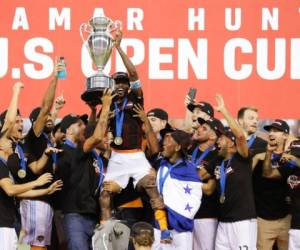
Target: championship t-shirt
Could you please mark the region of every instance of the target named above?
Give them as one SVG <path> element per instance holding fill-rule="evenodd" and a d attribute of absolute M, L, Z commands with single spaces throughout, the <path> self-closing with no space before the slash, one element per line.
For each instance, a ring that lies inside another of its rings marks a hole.
<path fill-rule="evenodd" d="M 39 160 L 48 146 L 49 142 L 48 136 L 44 133 L 42 133 L 38 138 L 35 134 L 33 128 L 31 128 L 27 135 L 26 134 L 24 147 L 25 155 L 29 158 L 34 158 L 35 160 Z M 53 174 L 54 172 L 53 157 L 49 157 L 47 162 L 44 168 L 43 169 L 41 174 L 48 173 L 49 173 Z M 48 196 L 44 196 L 42 197 L 38 197 L 34 199 L 37 199 L 42 200 L 46 202 L 50 202 L 52 197 Z M 41 175 L 36 175 L 29 170 L 28 172 L 28 176 L 32 180 L 36 179 Z M 46 188 L 48 187 L 52 184 L 50 183 L 38 188 Z"/>
<path fill-rule="evenodd" d="M 217 218 L 219 214 L 219 213 L 218 193 L 216 189 L 212 194 L 208 196 L 209 195 L 202 194 L 201 205 L 199 209 L 194 218 L 196 219 L 207 218 Z M 203 168 L 207 167 L 210 161 L 217 158 L 217 151 L 213 149 L 203 158 L 197 167 L 197 169 Z M 193 152 L 196 152 L 195 159 L 198 160 L 204 152 L 200 150 L 195 150 L 199 147 L 198 146 L 197 144 L 193 144 L 193 146 L 189 151 L 189 160 L 192 161 L 194 160 L 192 158 Z M 203 180 L 202 179 L 203 183 L 207 183 L 207 180 Z"/>
<path fill-rule="evenodd" d="M 6 193 L 1 187 L 0 190 L 0 227 L 4 227 L 13 228 L 14 226 L 15 219 L 16 213 L 16 208 L 15 204 L 14 197 L 9 197 Z M 6 164 L 0 160 L 0 180 L 6 178 L 13 178 L 10 175 L 8 168 Z"/>
<path fill-rule="evenodd" d="M 58 156 L 58 160 L 56 178 L 62 179 L 64 183 L 63 189 L 58 196 L 58 207 L 60 207 L 64 213 L 74 213 L 87 214 L 93 216 L 98 217 L 100 212 L 99 207 L 99 196 L 100 190 L 99 183 L 99 179 L 102 173 L 98 174 L 97 175 L 96 170 L 99 166 L 96 158 L 92 152 L 86 153 L 83 150 L 81 146 L 74 148 L 65 144 L 62 149 L 64 150 Z M 103 168 L 107 166 L 107 160 L 103 157 L 100 156 L 103 164 Z"/>
<path fill-rule="evenodd" d="M 231 159 L 224 161 L 225 172 L 226 176 L 225 189 L 225 199 L 224 203 L 220 203 L 220 208 L 219 221 L 224 222 L 233 222 L 250 219 L 256 218 L 253 190 L 252 183 L 251 157 L 246 158 L 242 157 L 239 153 L 235 153 Z M 215 176 L 217 183 L 217 187 L 219 198 L 221 194 L 220 182 L 221 174 L 221 168 L 222 160 L 219 158 L 211 161 L 208 166 L 207 169 L 210 174 Z"/>
<path fill-rule="evenodd" d="M 287 202 L 288 192 L 288 187 L 286 182 L 283 178 L 279 179 L 275 179 L 267 178 L 263 177 L 263 161 L 259 161 L 253 171 L 253 185 L 254 191 L 257 216 L 267 220 L 274 220 L 278 219 L 283 218 L 289 213 L 289 206 Z M 277 168 L 280 166 L 277 162 L 271 165 L 273 168 Z"/>
<path fill-rule="evenodd" d="M 111 146 L 116 149 L 124 150 L 133 149 L 141 149 L 142 145 L 143 135 L 142 127 L 142 123 L 139 117 L 132 117 L 136 114 L 133 110 L 133 106 L 136 104 L 140 104 L 143 107 L 144 102 L 143 97 L 138 97 L 132 90 L 127 96 L 128 101 L 124 109 L 124 119 L 122 127 L 122 135 L 121 135 L 123 142 L 121 145 L 116 145 L 113 141 Z M 116 137 L 116 116 L 114 116 L 109 125 L 114 137 Z M 116 112 L 114 104 L 113 102 L 110 109 Z M 121 110 L 122 108 L 122 102 L 117 106 Z"/>
<path fill-rule="evenodd" d="M 286 181 L 290 189 L 291 205 L 291 213 L 292 217 L 291 224 L 291 229 L 295 229 L 300 230 L 300 170 L 298 167 L 294 168 L 280 166 L 278 169 L 284 181 Z"/>

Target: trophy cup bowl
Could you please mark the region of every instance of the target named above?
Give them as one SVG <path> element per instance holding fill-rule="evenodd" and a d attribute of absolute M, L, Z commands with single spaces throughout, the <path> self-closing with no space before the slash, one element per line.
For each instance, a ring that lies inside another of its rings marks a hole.
<path fill-rule="evenodd" d="M 86 47 L 93 62 L 97 68 L 97 73 L 91 76 L 86 79 L 86 91 L 81 95 L 81 99 L 88 103 L 92 105 L 96 105 L 101 103 L 101 97 L 103 93 L 104 89 L 109 88 L 114 89 L 114 80 L 103 72 L 105 66 L 111 55 L 113 46 L 113 39 L 111 33 L 119 27 L 120 27 L 120 21 L 116 21 L 114 22 L 110 19 L 104 16 L 96 17 L 89 20 L 89 22 L 81 25 L 80 30 L 81 37 Z M 85 39 L 83 34 L 84 32 L 89 34 L 87 38 Z"/>

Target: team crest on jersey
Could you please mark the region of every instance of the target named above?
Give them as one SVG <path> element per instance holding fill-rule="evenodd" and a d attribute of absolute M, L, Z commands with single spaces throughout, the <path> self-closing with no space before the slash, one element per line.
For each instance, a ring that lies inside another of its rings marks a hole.
<path fill-rule="evenodd" d="M 287 182 L 291 189 L 296 189 L 300 188 L 300 176 L 292 175 L 288 178 Z"/>
<path fill-rule="evenodd" d="M 216 166 L 215 170 L 214 171 L 215 176 L 217 180 L 220 179 L 221 173 L 221 166 Z M 225 171 L 227 176 L 233 173 L 234 171 L 231 166 L 230 166 L 226 168 Z"/>

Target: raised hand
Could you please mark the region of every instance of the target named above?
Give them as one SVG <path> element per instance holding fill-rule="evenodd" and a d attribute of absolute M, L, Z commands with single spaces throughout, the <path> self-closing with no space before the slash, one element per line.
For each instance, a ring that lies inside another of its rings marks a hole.
<path fill-rule="evenodd" d="M 193 101 L 188 94 L 185 96 L 184 104 L 186 108 L 189 104 L 194 103 L 196 102 L 195 98 Z"/>
<path fill-rule="evenodd" d="M 63 108 L 65 104 L 66 103 L 64 98 L 63 93 L 61 95 L 57 97 L 55 101 L 54 108 L 57 110 L 59 110 Z"/>
<path fill-rule="evenodd" d="M 115 46 L 116 48 L 120 47 L 121 42 L 123 34 L 121 30 L 119 29 L 117 29 L 115 33 L 115 38 L 114 36 L 115 40 Z"/>
<path fill-rule="evenodd" d="M 24 84 L 21 82 L 20 81 L 16 82 L 13 86 L 13 92 L 19 91 L 24 88 Z"/>
<path fill-rule="evenodd" d="M 103 105 L 109 105 L 109 107 L 113 99 L 117 94 L 115 92 L 113 95 L 112 89 L 106 88 L 103 93 L 101 100 Z"/>
<path fill-rule="evenodd" d="M 145 112 L 143 108 L 140 104 L 135 104 L 133 108 L 133 111 L 136 112 L 136 115 L 132 115 L 135 117 L 139 117 L 142 122 L 144 123 L 146 122 L 148 118 L 147 119 L 147 114 Z"/>
<path fill-rule="evenodd" d="M 55 61 L 54 72 L 54 76 L 56 77 L 58 76 L 58 72 L 61 71 L 67 70 L 66 69 L 66 65 L 64 63 L 60 63 L 58 58 L 56 56 Z"/>
<path fill-rule="evenodd" d="M 216 94 L 216 98 L 217 106 L 214 107 L 216 111 L 220 112 L 224 111 L 225 107 L 224 99 L 223 99 L 222 95 L 218 94 Z"/>
<path fill-rule="evenodd" d="M 272 152 L 277 148 L 277 143 L 276 139 L 272 136 L 269 136 L 267 147 L 267 151 Z"/>

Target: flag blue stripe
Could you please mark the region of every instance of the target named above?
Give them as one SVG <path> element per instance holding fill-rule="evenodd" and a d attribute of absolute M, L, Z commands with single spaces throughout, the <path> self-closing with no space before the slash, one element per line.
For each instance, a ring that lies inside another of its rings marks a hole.
<path fill-rule="evenodd" d="M 192 232 L 193 230 L 194 224 L 194 220 L 192 219 L 187 218 L 179 214 L 167 206 L 166 205 L 168 216 L 168 221 L 170 228 L 175 230 L 178 232 L 185 232 L 189 231 Z"/>

